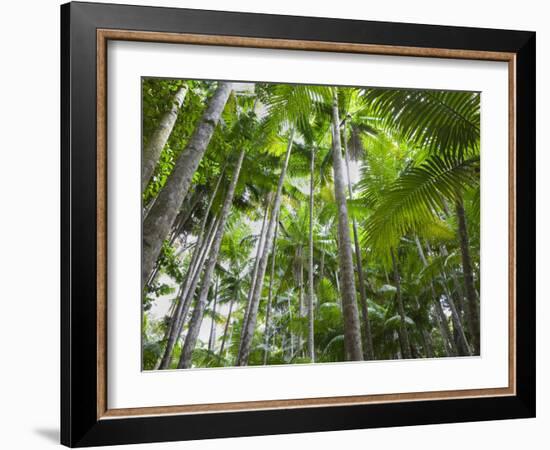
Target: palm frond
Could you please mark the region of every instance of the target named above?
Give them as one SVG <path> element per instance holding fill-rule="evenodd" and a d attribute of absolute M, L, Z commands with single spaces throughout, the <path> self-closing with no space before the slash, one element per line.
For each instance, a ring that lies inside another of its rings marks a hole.
<path fill-rule="evenodd" d="M 480 121 L 480 94 L 476 92 L 418 90 L 399 89 L 364 89 L 362 99 L 369 107 L 372 115 L 380 119 L 376 124 L 382 128 L 396 130 L 400 132 L 404 140 L 426 148 L 432 153 L 443 155 L 454 155 L 460 157 L 479 153 Z"/>
<path fill-rule="evenodd" d="M 444 208 L 444 199 L 454 199 L 465 185 L 478 183 L 477 172 L 480 163 L 478 157 L 466 160 L 451 157 L 445 158 L 434 155 L 419 166 L 411 168 L 399 177 L 389 188 L 366 224 L 364 236 L 366 243 L 385 255 L 392 248 L 396 247 L 400 238 L 409 232 L 417 229 L 426 223 L 433 222 L 434 218 L 438 218 L 438 212 Z"/>

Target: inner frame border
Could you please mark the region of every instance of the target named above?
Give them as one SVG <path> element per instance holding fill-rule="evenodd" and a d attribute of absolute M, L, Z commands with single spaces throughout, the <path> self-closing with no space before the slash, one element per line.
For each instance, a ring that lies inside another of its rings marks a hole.
<path fill-rule="evenodd" d="M 232 36 L 123 30 L 98 28 L 96 32 L 97 130 L 97 188 L 97 274 L 96 278 L 97 292 L 97 420 L 118 418 L 186 414 L 203 414 L 212 413 L 340 406 L 435 400 L 512 396 L 516 395 L 516 174 L 516 53 L 504 52 L 364 44 L 282 39 L 256 38 Z M 201 404 L 108 409 L 107 401 L 107 200 L 107 44 L 109 40 L 240 47 L 369 54 L 399 56 L 502 61 L 508 63 L 508 99 L 509 103 L 508 120 L 508 171 L 508 196 L 509 218 L 508 222 L 509 282 L 509 320 L 508 387 L 477 389 L 348 396 Z"/>

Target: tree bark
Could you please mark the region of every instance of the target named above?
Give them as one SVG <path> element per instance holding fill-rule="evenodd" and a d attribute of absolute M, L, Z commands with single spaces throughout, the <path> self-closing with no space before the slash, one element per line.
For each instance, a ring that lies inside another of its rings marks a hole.
<path fill-rule="evenodd" d="M 181 205 L 187 194 L 194 174 L 207 148 L 232 89 L 232 83 L 221 82 L 209 102 L 208 106 L 187 145 L 179 157 L 172 172 L 143 223 L 142 236 L 142 271 L 141 278 L 143 287 L 152 270 L 162 247 L 163 242 L 172 227 Z"/>
<path fill-rule="evenodd" d="M 170 136 L 178 115 L 179 111 L 187 93 L 188 89 L 186 85 L 180 87 L 172 99 L 170 107 L 162 117 L 157 128 L 149 140 L 143 151 L 142 167 L 141 186 L 141 191 L 144 192 L 152 176 L 158 162 L 160 156 Z"/>
<path fill-rule="evenodd" d="M 292 332 L 292 328 L 291 328 L 290 324 L 292 321 L 292 313 L 290 297 L 289 295 L 287 298 L 287 305 L 289 320 L 289 327 L 288 329 L 289 333 L 290 349 L 288 361 L 290 362 L 293 354 L 294 354 L 294 336 Z"/>
<path fill-rule="evenodd" d="M 299 294 L 299 304 L 298 317 L 301 319 L 304 315 L 304 279 L 303 274 L 304 270 L 303 257 L 303 249 L 300 244 L 297 248 L 298 257 L 299 261 L 298 280 Z M 301 356 L 304 357 L 304 350 L 303 346 L 304 342 L 301 331 L 300 332 L 297 337 L 298 343 L 298 350 Z"/>
<path fill-rule="evenodd" d="M 256 280 L 250 302 L 250 308 L 247 322 L 243 326 L 243 332 L 237 364 L 239 366 L 246 366 L 248 363 L 254 331 L 256 325 L 257 315 L 262 288 L 268 260 L 269 249 L 271 247 L 282 197 L 282 191 L 293 143 L 294 129 L 292 129 L 288 143 L 284 161 L 279 178 L 278 184 L 271 212 L 271 217 L 268 226 L 265 243 L 257 274 Z"/>
<path fill-rule="evenodd" d="M 192 354 L 197 340 L 205 310 L 208 293 L 214 271 L 216 265 L 221 244 L 225 229 L 226 222 L 230 212 L 237 183 L 245 154 L 245 150 L 241 150 L 234 171 L 220 214 L 219 224 L 213 241 L 203 277 L 202 286 L 193 314 L 177 368 L 190 368 L 192 360 Z"/>
<path fill-rule="evenodd" d="M 174 226 L 169 234 L 169 241 L 170 245 L 173 245 L 177 238 L 182 233 L 184 228 L 188 221 L 191 217 L 195 210 L 195 209 L 202 199 L 204 194 L 200 191 L 195 190 L 195 192 L 190 196 L 189 201 L 184 201 L 179 213 L 175 220 Z"/>
<path fill-rule="evenodd" d="M 243 317 L 243 329 L 245 328 L 248 321 L 248 317 L 250 312 L 251 300 L 252 293 L 254 292 L 255 283 L 256 283 L 259 266 L 264 247 L 267 230 L 266 224 L 269 212 L 269 208 L 271 203 L 271 192 L 267 196 L 263 219 L 260 234 L 260 238 L 258 244 L 254 266 L 252 275 L 250 287 L 247 298 L 245 313 Z M 242 341 L 242 335 L 241 338 Z"/>
<path fill-rule="evenodd" d="M 358 276 L 361 310 L 364 326 L 364 356 L 366 360 L 370 360 L 374 359 L 374 354 L 370 321 L 368 315 L 368 305 L 366 293 L 365 280 L 362 263 L 362 256 L 359 241 L 356 219 L 352 217 L 352 227 L 354 239 L 356 266 Z M 350 177 L 349 156 L 347 142 L 347 128 L 344 123 L 344 150 L 348 184 L 348 188 L 350 200 L 353 200 L 353 190 Z"/>
<path fill-rule="evenodd" d="M 300 244 L 296 249 L 297 256 L 299 265 L 297 274 L 298 278 L 299 298 L 299 311 L 298 315 L 300 318 L 304 316 L 304 311 L 303 280 L 303 248 Z"/>
<path fill-rule="evenodd" d="M 432 358 L 434 357 L 432 340 L 430 335 L 426 329 L 422 329 L 422 335 L 424 343 L 425 353 L 427 358 Z"/>
<path fill-rule="evenodd" d="M 208 351 L 213 351 L 215 346 L 215 336 L 216 332 L 215 319 L 217 303 L 218 296 L 219 290 L 219 278 L 216 283 L 216 285 L 213 303 L 212 316 L 210 333 L 208 345 Z"/>
<path fill-rule="evenodd" d="M 351 361 L 363 360 L 362 342 L 357 304 L 353 260 L 349 227 L 349 222 L 345 189 L 345 179 L 340 138 L 338 104 L 337 93 L 335 93 L 332 109 L 332 142 L 334 191 L 338 212 L 338 231 L 339 241 L 338 250 L 341 276 L 342 302 L 344 321 L 344 343 L 346 360 Z"/>
<path fill-rule="evenodd" d="M 457 349 L 460 356 L 471 356 L 471 350 L 463 327 L 461 318 L 460 317 L 451 294 L 444 279 L 442 283 L 444 289 L 445 295 L 450 308 L 453 326 L 453 330 L 459 339 L 455 339 Z"/>
<path fill-rule="evenodd" d="M 462 198 L 456 201 L 456 212 L 458 220 L 458 227 L 459 235 L 465 286 L 467 302 L 467 306 L 468 326 L 471 339 L 471 343 L 475 354 L 480 354 L 480 333 L 479 310 L 477 300 L 477 296 L 474 285 L 473 272 L 471 258 L 469 248 L 469 239 L 464 208 Z"/>
<path fill-rule="evenodd" d="M 392 248 L 391 253 L 392 263 L 393 265 L 394 281 L 396 289 L 396 295 L 398 310 L 399 315 L 401 320 L 400 331 L 399 333 L 401 337 L 402 341 L 402 352 L 405 359 L 411 359 L 410 341 L 406 325 L 406 318 L 402 296 L 401 291 L 401 285 L 398 265 L 397 262 L 394 250 Z"/>
<path fill-rule="evenodd" d="M 309 243 L 308 247 L 309 251 L 308 264 L 309 264 L 308 277 L 309 290 L 308 301 L 308 352 L 310 360 L 313 364 L 315 361 L 314 332 L 314 276 L 313 272 L 314 268 L 313 255 L 313 233 L 314 225 L 313 220 L 314 198 L 314 180 L 315 158 L 315 152 L 313 147 L 311 151 L 310 172 L 309 213 Z"/>

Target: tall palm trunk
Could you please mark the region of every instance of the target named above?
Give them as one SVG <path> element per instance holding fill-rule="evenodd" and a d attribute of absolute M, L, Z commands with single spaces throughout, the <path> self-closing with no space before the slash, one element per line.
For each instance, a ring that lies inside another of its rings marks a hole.
<path fill-rule="evenodd" d="M 206 226 L 214 200 L 218 192 L 225 169 L 225 165 L 209 200 L 197 237 L 197 241 L 195 247 L 188 269 L 178 305 L 170 326 L 170 331 L 165 350 L 159 368 L 166 369 L 169 367 L 174 346 L 180 334 L 184 319 L 187 315 L 191 300 L 194 295 L 198 280 L 197 269 L 200 274 L 204 260 L 207 253 L 208 246 L 202 246 L 205 242 L 210 244 L 209 237 L 213 231 L 216 221 L 213 220 L 205 239 Z"/>
<path fill-rule="evenodd" d="M 432 299 L 435 304 L 437 318 L 439 325 L 447 356 L 456 356 L 458 352 L 456 345 L 452 337 L 447 320 L 441 305 L 440 300 L 436 293 L 433 282 L 430 282 L 430 286 L 432 294 Z M 418 253 L 424 267 L 428 267 L 428 262 L 418 236 L 415 236 L 415 240 Z"/>
<path fill-rule="evenodd" d="M 299 245 L 296 250 L 299 265 L 297 273 L 298 277 L 298 286 L 299 290 L 298 317 L 300 320 L 304 315 L 304 279 L 303 274 L 304 270 L 303 249 L 301 245 Z M 300 356 L 304 357 L 304 350 L 303 345 L 304 343 L 301 330 L 297 337 L 298 345 L 298 351 L 300 352 Z"/>
<path fill-rule="evenodd" d="M 292 129 L 288 143 L 284 161 L 279 178 L 271 212 L 271 217 L 268 226 L 265 243 L 262 256 L 259 263 L 258 272 L 251 297 L 250 302 L 250 308 L 247 322 L 244 325 L 242 338 L 237 363 L 238 366 L 246 366 L 248 363 L 252 341 L 257 319 L 257 315 L 262 288 L 268 260 L 269 250 L 272 244 L 277 219 L 282 198 L 283 185 L 289 161 L 293 143 L 294 129 Z"/>
<path fill-rule="evenodd" d="M 399 333 L 402 343 L 402 354 L 405 359 L 409 359 L 412 357 L 411 353 L 411 349 L 409 337 L 406 324 L 406 318 L 402 296 L 401 289 L 401 284 L 399 270 L 394 250 L 392 248 L 391 253 L 392 263 L 393 265 L 394 281 L 396 289 L 396 296 L 398 311 L 401 320 L 400 323 L 400 329 Z"/>
<path fill-rule="evenodd" d="M 264 247 L 267 230 L 266 226 L 268 217 L 271 200 L 271 192 L 267 195 L 265 207 L 259 239 L 254 265 L 251 281 L 250 288 L 248 294 L 246 306 L 245 313 L 243 317 L 243 330 L 248 320 L 251 303 L 251 298 L 257 278 L 258 271 L 261 258 Z"/>
<path fill-rule="evenodd" d="M 304 299 L 303 290 L 304 292 L 303 285 L 304 284 L 303 277 L 303 248 L 300 244 L 296 249 L 296 256 L 298 260 L 298 268 L 297 273 L 299 293 L 299 318 L 303 317 L 304 313 Z"/>
<path fill-rule="evenodd" d="M 344 343 L 346 360 L 363 360 L 362 343 L 356 296 L 354 269 L 350 235 L 345 184 L 345 174 L 343 166 L 339 127 L 340 123 L 339 118 L 337 93 L 335 92 L 332 110 L 332 141 L 333 145 L 332 152 L 333 156 L 334 188 L 335 198 L 338 210 L 338 230 L 339 242 L 338 249 L 341 275 L 342 303 L 344 322 Z"/>
<path fill-rule="evenodd" d="M 209 340 L 208 345 L 208 351 L 213 351 L 215 346 L 216 332 L 216 326 L 215 322 L 217 302 L 218 298 L 219 290 L 219 279 L 217 279 L 213 303 L 211 324 Z"/>
<path fill-rule="evenodd" d="M 308 352 L 309 358 L 312 363 L 315 362 L 314 333 L 314 276 L 313 271 L 314 267 L 313 260 L 313 231 L 314 225 L 313 220 L 314 198 L 314 180 L 315 158 L 315 153 L 313 147 L 311 151 L 310 174 L 309 211 L 309 246 L 308 244 L 309 253 L 308 262 L 309 266 L 308 275 L 309 292 L 308 299 Z"/>
<path fill-rule="evenodd" d="M 444 289 L 447 302 L 451 311 L 451 315 L 453 326 L 453 330 L 456 336 L 455 340 L 457 349 L 460 356 L 471 356 L 470 346 L 467 339 L 462 323 L 461 319 L 445 280 L 443 280 L 442 284 Z"/>
<path fill-rule="evenodd" d="M 453 285 L 455 289 L 457 294 L 456 299 L 456 306 L 461 318 L 464 311 L 464 292 L 463 287 L 458 278 L 456 272 L 451 270 L 450 276 L 453 282 Z M 445 245 L 441 245 L 440 248 L 441 254 L 446 257 L 449 255 L 448 251 Z M 444 278 L 448 278 L 447 274 L 443 271 Z"/>
<path fill-rule="evenodd" d="M 231 181 L 226 194 L 220 215 L 219 223 L 210 252 L 203 277 L 201 289 L 197 302 L 195 306 L 178 365 L 178 368 L 188 368 L 191 366 L 192 354 L 196 343 L 203 319 L 206 302 L 211 281 L 217 261 L 227 219 L 229 215 L 245 152 L 241 149 L 234 171 Z"/>
<path fill-rule="evenodd" d="M 276 243 L 278 230 L 278 221 L 277 219 L 275 230 L 272 248 L 271 253 L 271 261 L 270 278 L 268 292 L 268 296 L 267 300 L 265 321 L 264 342 L 264 353 L 263 364 L 267 365 L 269 354 L 270 336 L 271 338 L 270 327 L 271 326 L 270 322 L 272 306 L 272 297 L 273 285 L 275 274 L 276 247 Z"/>
<path fill-rule="evenodd" d="M 172 359 L 172 353 L 175 345 L 180 335 L 198 284 L 204 263 L 219 223 L 217 218 L 210 223 L 206 238 L 197 243 L 189 266 L 184 284 L 179 299 L 177 308 L 173 317 L 167 342 L 163 356 L 159 366 L 160 369 L 168 369 Z"/>
<path fill-rule="evenodd" d="M 230 302 L 229 309 L 225 325 L 221 344 L 219 354 L 220 358 L 223 358 L 226 340 L 227 339 L 227 335 L 231 321 L 232 313 L 236 295 L 238 295 L 238 291 L 237 289 L 237 294 L 233 295 Z"/>
<path fill-rule="evenodd" d="M 458 199 L 456 203 L 456 212 L 458 220 L 458 227 L 459 235 L 465 286 L 467 302 L 467 308 L 468 326 L 474 353 L 479 355 L 480 349 L 480 331 L 479 312 L 477 300 L 477 294 L 474 285 L 473 271 L 469 247 L 469 239 L 465 214 L 462 199 Z"/>
<path fill-rule="evenodd" d="M 290 362 L 292 357 L 294 353 L 294 335 L 292 331 L 292 329 L 290 325 L 292 322 L 292 318 L 293 318 L 291 305 L 290 296 L 288 296 L 287 299 L 287 308 L 289 320 L 288 333 L 289 331 L 289 340 L 290 344 L 289 355 L 288 361 Z"/>
<path fill-rule="evenodd" d="M 216 91 L 210 100 L 208 106 L 194 132 L 178 159 L 172 172 L 143 223 L 142 234 L 142 271 L 141 278 L 143 287 L 152 270 L 162 247 L 163 242 L 172 227 L 181 205 L 187 194 L 194 174 L 206 150 L 232 89 L 232 83 L 220 82 Z"/>
<path fill-rule="evenodd" d="M 320 298 L 319 294 L 320 290 L 321 283 L 324 278 L 325 268 L 325 252 L 323 248 L 322 247 L 320 248 L 321 252 L 319 267 L 319 273 L 317 281 L 318 298 Z M 316 304 L 316 310 L 318 311 L 320 305 L 320 301 L 319 300 Z"/>
<path fill-rule="evenodd" d="M 168 238 L 170 245 L 173 245 L 179 235 L 181 235 L 185 226 L 195 211 L 198 205 L 202 200 L 204 195 L 201 191 L 195 190 L 193 194 L 187 200 L 183 202 L 184 207 L 180 208 L 180 212 L 176 218 L 173 228 L 169 234 Z"/>
<path fill-rule="evenodd" d="M 372 336 L 370 322 L 368 315 L 368 306 L 366 293 L 365 280 L 362 263 L 362 256 L 359 241 L 356 219 L 353 216 L 352 221 L 352 225 L 354 241 L 356 262 L 356 267 L 358 276 L 361 310 L 364 326 L 364 353 L 365 359 L 370 360 L 374 359 L 374 354 Z M 347 128 L 344 123 L 344 148 L 346 168 L 348 184 L 348 188 L 350 200 L 353 200 L 353 191 L 350 174 L 349 155 L 347 143 Z"/>
<path fill-rule="evenodd" d="M 208 240 L 203 247 L 203 251 L 201 253 L 199 261 L 196 265 L 194 272 L 192 272 L 192 277 L 191 282 L 187 290 L 187 293 L 185 298 L 184 311 L 180 318 L 180 321 L 178 322 L 177 335 L 181 335 L 182 330 L 197 289 L 206 260 L 213 243 L 215 235 L 218 229 L 220 221 L 218 216 L 213 226 L 209 231 Z"/>
<path fill-rule="evenodd" d="M 165 113 L 162 117 L 157 128 L 149 140 L 143 151 L 142 164 L 141 187 L 142 192 L 145 190 L 151 178 L 160 156 L 170 136 L 178 115 L 179 111 L 187 93 L 188 87 L 185 85 L 179 88 L 171 100 L 170 108 Z"/>

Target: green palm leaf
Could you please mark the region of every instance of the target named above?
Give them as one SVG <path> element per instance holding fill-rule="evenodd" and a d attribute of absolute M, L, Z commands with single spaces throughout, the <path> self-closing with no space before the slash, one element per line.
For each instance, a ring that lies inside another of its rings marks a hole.
<path fill-rule="evenodd" d="M 462 157 L 466 155 L 479 153 L 480 120 L 480 94 L 475 92 L 439 91 L 396 89 L 364 89 L 362 100 L 369 106 L 372 115 L 379 119 L 373 125 L 384 129 L 395 130 L 399 131 L 404 140 L 427 149 L 432 153 Z"/>
<path fill-rule="evenodd" d="M 475 157 L 467 160 L 452 157 L 444 158 L 434 155 L 417 167 L 413 167 L 405 171 L 389 188 L 366 224 L 365 231 L 363 237 L 368 245 L 386 255 L 391 248 L 396 247 L 400 237 L 438 218 L 438 212 L 444 209 L 444 199 L 454 199 L 465 185 L 478 183 L 477 173 L 479 168 L 479 158 Z"/>

